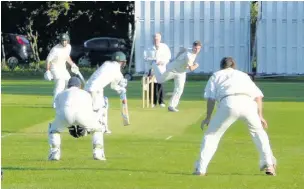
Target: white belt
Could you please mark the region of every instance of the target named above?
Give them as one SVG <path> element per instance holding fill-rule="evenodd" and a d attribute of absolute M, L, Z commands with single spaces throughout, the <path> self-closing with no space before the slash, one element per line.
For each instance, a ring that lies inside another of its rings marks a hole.
<path fill-rule="evenodd" d="M 246 96 L 251 97 L 251 96 L 245 93 L 232 93 L 234 94 L 229 94 L 222 97 L 221 97 L 219 102 L 220 102 L 225 98 L 231 96 Z"/>

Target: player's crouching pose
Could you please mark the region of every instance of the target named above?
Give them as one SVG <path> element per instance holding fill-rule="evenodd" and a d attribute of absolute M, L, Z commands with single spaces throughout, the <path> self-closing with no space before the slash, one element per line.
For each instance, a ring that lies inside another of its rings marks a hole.
<path fill-rule="evenodd" d="M 97 114 L 97 115 L 101 117 L 100 119 L 102 120 L 107 110 L 105 105 L 104 94 L 104 89 L 107 85 L 111 84 L 111 89 L 116 90 L 118 94 L 121 94 L 126 93 L 127 80 L 125 79 L 124 78 L 121 72 L 121 68 L 125 67 L 126 61 L 126 55 L 122 52 L 118 51 L 120 52 L 117 52 L 113 53 L 111 61 L 105 61 L 91 76 L 87 82 L 85 86 L 85 90 L 89 92 L 91 94 L 93 101 L 93 109 Z"/>
<path fill-rule="evenodd" d="M 68 80 L 70 79 L 70 75 L 67 69 L 66 68 L 66 62 L 68 62 L 71 67 L 71 71 L 74 72 L 78 70 L 78 68 L 71 58 L 70 59 L 71 46 L 69 43 L 70 39 L 68 35 L 63 33 L 60 37 L 60 43 L 53 47 L 50 52 L 46 60 L 46 71 L 44 76 L 46 80 L 51 80 L 53 79 L 55 83 L 54 94 L 53 108 L 55 108 L 55 100 L 56 96 L 66 88 Z"/>
<path fill-rule="evenodd" d="M 236 65 L 235 61 L 230 57 L 226 57 L 222 59 L 220 64 L 221 70 L 214 73 L 210 78 L 205 89 L 204 96 L 207 100 L 207 114 L 205 120 L 202 121 L 202 129 L 206 124 L 208 127 L 202 141 L 199 159 L 196 165 L 196 170 L 193 174 L 200 175 L 206 175 L 208 165 L 216 151 L 220 140 L 226 131 L 236 120 L 241 119 L 247 124 L 251 136 L 260 154 L 260 171 L 265 170 L 267 175 L 275 175 L 276 160 L 273 155 L 268 136 L 264 129 L 267 128 L 267 123 L 263 117 L 262 106 L 262 102 L 263 94 L 259 88 L 255 85 L 247 74 L 235 69 Z M 218 102 L 218 108 L 213 118 L 211 120 L 211 116 L 216 102 Z"/>
<path fill-rule="evenodd" d="M 72 77 L 68 82 L 68 87 L 69 88 L 58 94 L 55 100 L 56 108 L 56 115 L 55 119 L 49 126 L 48 134 L 49 142 L 50 147 L 49 160 L 59 160 L 61 157 L 61 139 L 60 132 L 61 132 L 68 127 L 70 133 L 73 137 L 77 138 L 85 135 L 92 132 L 93 154 L 93 158 L 96 160 L 105 160 L 104 147 L 104 141 L 103 136 L 104 128 L 93 110 L 92 105 L 92 99 L 90 95 L 87 91 L 80 89 L 81 85 L 81 81 L 76 77 Z"/>
<path fill-rule="evenodd" d="M 178 111 L 177 107 L 179 103 L 179 101 L 183 92 L 186 79 L 186 75 L 187 71 L 193 71 L 199 67 L 199 64 L 195 62 L 197 56 L 201 49 L 202 45 L 200 41 L 195 41 L 193 44 L 192 49 L 189 53 L 188 50 L 184 48 L 178 53 L 174 60 L 169 63 L 166 65 L 166 69 L 164 69 L 159 65 L 156 63 L 152 64 L 152 67 L 154 71 L 156 78 L 159 83 L 162 83 L 169 80 L 174 79 L 174 91 L 172 96 L 170 100 L 168 110 L 172 112 L 176 112 Z"/>

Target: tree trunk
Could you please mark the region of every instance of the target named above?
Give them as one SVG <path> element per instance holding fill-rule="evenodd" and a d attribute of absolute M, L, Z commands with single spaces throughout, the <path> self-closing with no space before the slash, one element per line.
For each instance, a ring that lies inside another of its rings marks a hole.
<path fill-rule="evenodd" d="M 5 52 L 3 40 L 3 36 L 1 36 L 1 40 L 2 44 L 1 46 L 2 52 L 2 57 L 1 64 L 2 68 L 5 67 L 6 67 L 6 63 Z"/>
<path fill-rule="evenodd" d="M 39 64 L 40 60 L 39 56 L 38 45 L 37 46 L 38 40 L 38 32 L 36 31 L 34 35 L 32 27 L 33 24 L 33 20 L 32 22 L 30 19 L 29 24 L 27 27 L 27 35 L 29 36 L 30 40 L 30 45 L 33 52 L 35 63 L 35 69 L 38 70 L 39 68 Z"/>

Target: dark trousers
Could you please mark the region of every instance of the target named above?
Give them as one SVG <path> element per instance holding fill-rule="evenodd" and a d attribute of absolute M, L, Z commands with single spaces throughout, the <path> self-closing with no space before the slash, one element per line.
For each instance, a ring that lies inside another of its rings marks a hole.
<path fill-rule="evenodd" d="M 153 103 L 155 105 L 160 104 L 164 104 L 164 95 L 163 84 L 155 83 L 154 84 L 154 88 Z M 151 92 L 152 83 L 150 83 L 149 86 L 149 92 L 150 90 L 149 98 L 151 101 L 151 96 L 152 90 Z"/>

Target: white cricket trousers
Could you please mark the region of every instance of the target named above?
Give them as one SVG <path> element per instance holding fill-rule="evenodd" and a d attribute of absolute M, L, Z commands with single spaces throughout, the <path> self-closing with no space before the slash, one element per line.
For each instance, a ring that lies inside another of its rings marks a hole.
<path fill-rule="evenodd" d="M 92 97 L 93 109 L 100 122 L 104 125 L 106 131 L 108 131 L 109 130 L 108 125 L 108 98 L 106 97 L 104 97 L 103 89 L 101 89 L 97 91 L 89 91 Z"/>
<path fill-rule="evenodd" d="M 64 79 L 55 79 L 54 82 L 55 80 L 55 85 L 53 93 L 53 105 L 55 109 L 55 100 L 58 94 L 65 90 L 67 86 L 68 82 L 68 80 Z"/>
<path fill-rule="evenodd" d="M 174 79 L 174 89 L 173 94 L 169 102 L 169 106 L 175 108 L 178 106 L 181 96 L 183 93 L 184 87 L 186 80 L 186 72 L 181 73 L 165 70 L 167 69 L 163 69 L 163 66 L 157 66 L 156 64 L 152 64 L 152 67 L 154 71 L 156 79 L 158 82 L 159 83 L 164 83 L 164 82 L 169 80 Z"/>
<path fill-rule="evenodd" d="M 260 155 L 260 167 L 263 165 L 271 166 L 274 164 L 272 151 L 270 146 L 269 139 L 267 134 L 262 126 L 261 121 L 258 115 L 256 102 L 250 98 L 246 96 L 229 96 L 222 100 L 219 104 L 217 111 L 214 116 L 211 120 L 209 124 L 208 128 L 205 133 L 202 141 L 199 159 L 196 163 L 196 171 L 205 174 L 207 170 L 208 165 L 216 151 L 220 140 L 223 135 L 226 131 L 236 120 L 240 119 L 244 121 L 248 126 L 249 131 L 252 138 L 257 148 Z"/>
<path fill-rule="evenodd" d="M 58 156 L 60 157 L 60 152 L 61 140 L 60 133 L 65 129 L 70 126 L 74 125 L 78 125 L 84 127 L 88 131 L 93 133 L 92 139 L 93 149 L 93 155 L 97 150 L 99 153 L 103 153 L 104 143 L 103 135 L 104 129 L 98 119 L 96 115 L 93 111 L 91 105 L 88 105 L 88 107 L 83 107 L 83 109 L 77 109 L 72 106 L 66 106 L 61 109 L 56 115 L 55 120 L 50 124 L 48 137 L 49 139 L 49 144 L 51 148 L 50 150 L 50 154 L 55 152 L 59 154 Z"/>
<path fill-rule="evenodd" d="M 55 85 L 53 93 L 53 106 L 55 109 L 55 100 L 56 96 L 64 90 L 66 89 L 69 79 L 71 78 L 69 73 L 65 68 L 57 69 L 52 68 L 51 71 L 52 74 L 54 79 Z"/>

